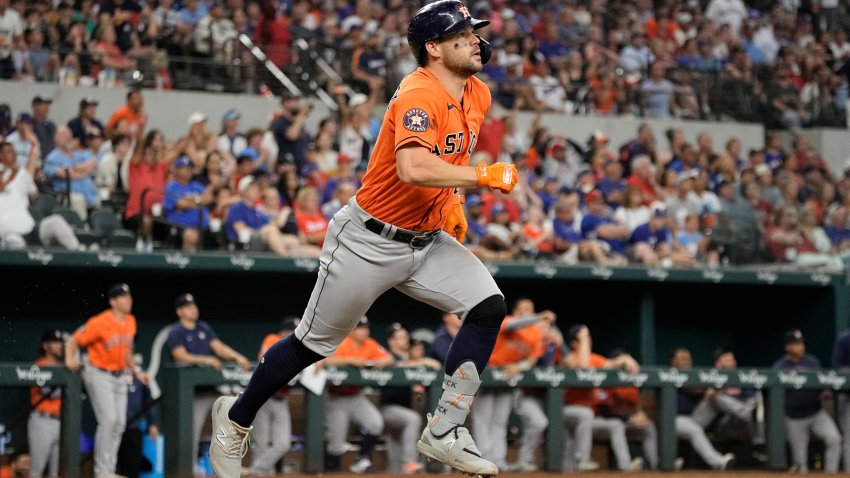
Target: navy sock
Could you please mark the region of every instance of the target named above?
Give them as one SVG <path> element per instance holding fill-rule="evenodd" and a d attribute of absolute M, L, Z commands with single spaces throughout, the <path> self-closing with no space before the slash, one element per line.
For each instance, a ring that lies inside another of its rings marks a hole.
<path fill-rule="evenodd" d="M 378 441 L 378 437 L 364 432 L 361 436 L 361 445 L 360 456 L 371 458 L 371 453 Z"/>
<path fill-rule="evenodd" d="M 446 374 L 451 376 L 461 364 L 467 361 L 473 361 L 480 376 L 486 366 L 495 345 L 500 327 L 488 327 L 473 323 L 464 323 L 453 340 L 446 357 L 445 368 Z"/>
<path fill-rule="evenodd" d="M 257 367 L 252 376 L 247 387 L 237 400 L 229 412 L 229 418 L 237 424 L 243 427 L 249 427 L 254 420 L 257 412 L 270 397 L 280 388 L 284 386 L 306 367 L 324 358 L 306 347 L 292 334 L 279 341 L 270 347 Z"/>

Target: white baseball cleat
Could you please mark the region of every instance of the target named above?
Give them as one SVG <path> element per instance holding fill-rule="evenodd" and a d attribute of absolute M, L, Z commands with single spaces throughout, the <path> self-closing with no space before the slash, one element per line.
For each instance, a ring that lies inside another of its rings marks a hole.
<path fill-rule="evenodd" d="M 248 451 L 249 433 L 252 428 L 244 428 L 234 423 L 229 419 L 228 414 L 237 398 L 224 396 L 218 398 L 215 402 L 212 409 L 212 430 L 213 438 L 211 442 L 209 454 L 211 465 L 216 476 L 220 478 L 239 478 L 242 470 L 241 463 L 242 459 Z"/>
<path fill-rule="evenodd" d="M 482 458 L 480 453 L 468 430 L 459 425 L 452 428 L 445 434 L 439 437 L 431 433 L 430 427 L 426 426 L 417 444 L 417 450 L 426 457 L 439 461 L 469 475 L 497 476 L 499 471 L 495 464 Z M 428 414 L 428 423 L 432 417 Z"/>

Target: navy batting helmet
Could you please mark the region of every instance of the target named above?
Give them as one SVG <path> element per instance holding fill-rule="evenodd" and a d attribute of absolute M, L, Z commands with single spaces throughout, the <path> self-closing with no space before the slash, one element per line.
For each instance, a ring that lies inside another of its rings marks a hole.
<path fill-rule="evenodd" d="M 407 37 L 411 49 L 419 64 L 423 65 L 427 57 L 424 49 L 425 43 L 469 28 L 478 29 L 488 25 L 490 21 L 473 18 L 466 6 L 460 0 L 441 0 L 422 7 L 415 15 L 409 25 Z M 482 64 L 486 63 L 490 57 L 491 51 L 489 43 L 478 35 L 480 42 Z"/>

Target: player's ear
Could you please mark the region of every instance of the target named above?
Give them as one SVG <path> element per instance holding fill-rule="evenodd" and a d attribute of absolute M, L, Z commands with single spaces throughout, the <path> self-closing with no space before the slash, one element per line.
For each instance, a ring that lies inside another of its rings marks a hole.
<path fill-rule="evenodd" d="M 424 43 L 424 45 L 426 54 L 438 58 L 442 57 L 439 47 L 439 42 L 431 40 Z"/>

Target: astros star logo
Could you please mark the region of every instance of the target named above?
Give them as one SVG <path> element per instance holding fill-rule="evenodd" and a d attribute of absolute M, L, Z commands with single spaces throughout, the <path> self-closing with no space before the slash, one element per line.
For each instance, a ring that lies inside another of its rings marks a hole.
<path fill-rule="evenodd" d="M 423 118 L 417 114 L 410 118 L 410 121 L 411 125 L 416 126 L 421 126 Z"/>
<path fill-rule="evenodd" d="M 471 16 L 467 7 L 462 5 L 458 8 L 459 13 L 463 14 L 464 18 L 468 18 Z"/>
<path fill-rule="evenodd" d="M 429 115 L 421 108 L 411 108 L 403 115 L 403 126 L 410 131 L 418 132 L 422 132 L 428 129 L 430 125 Z"/>

